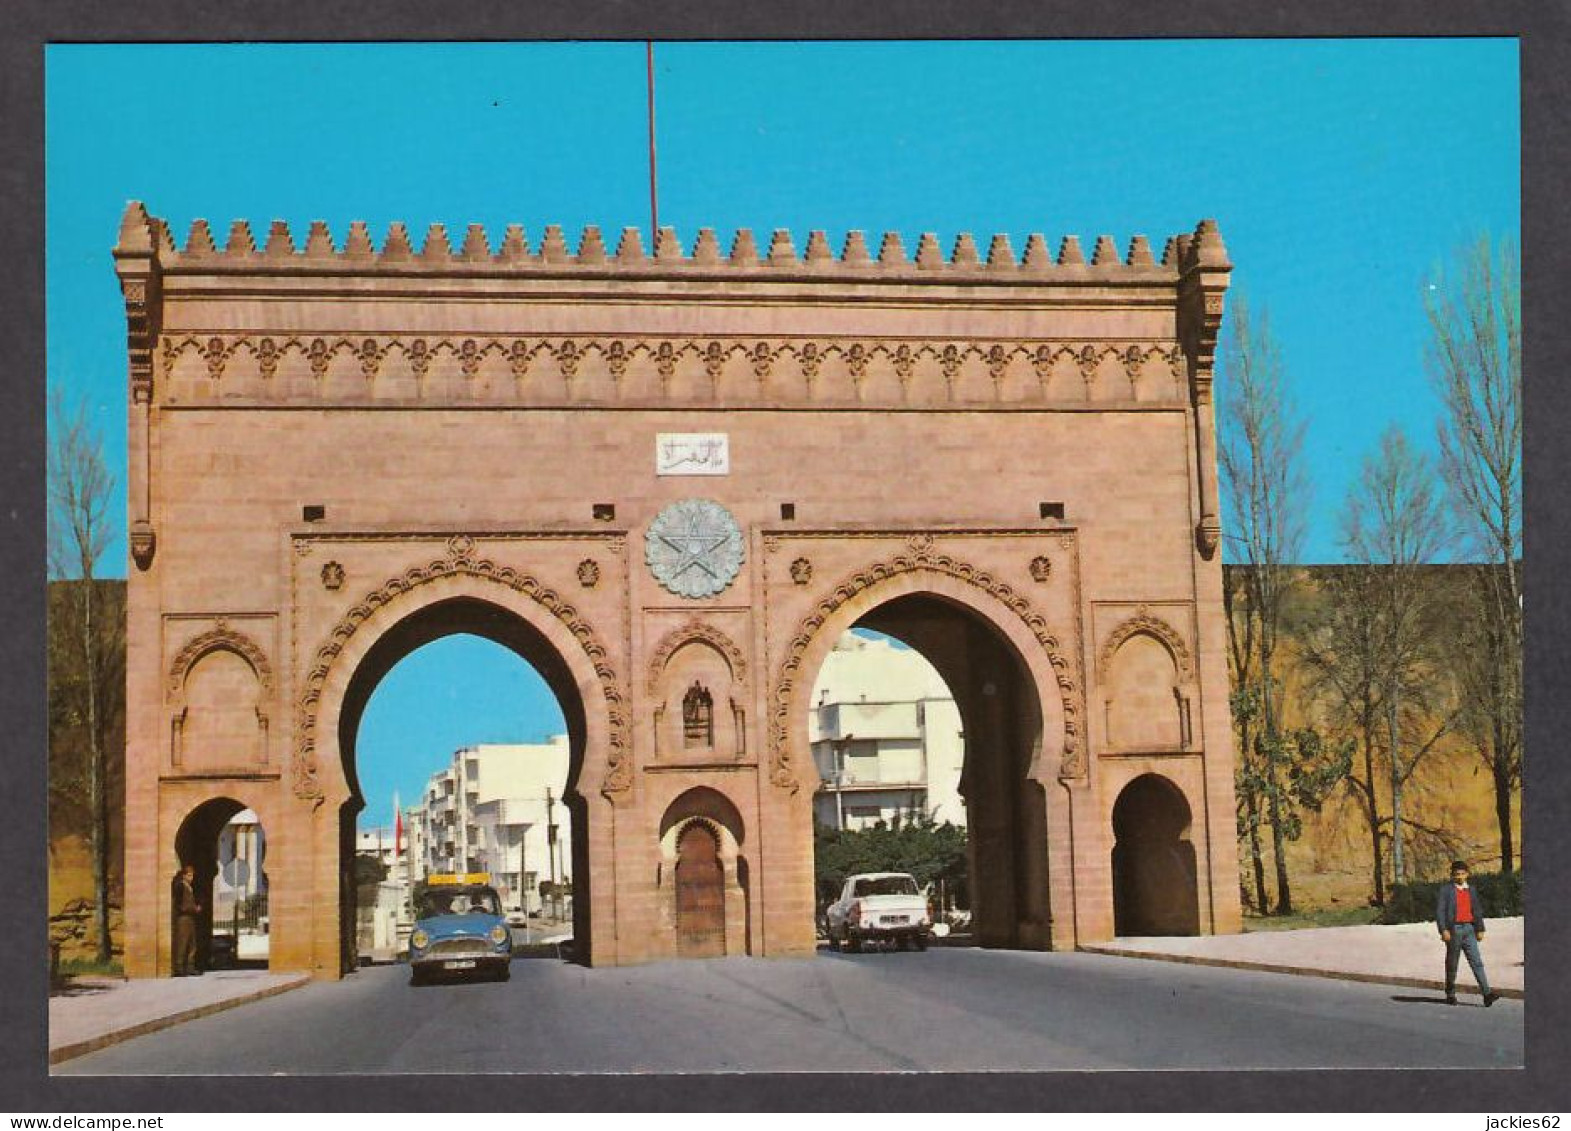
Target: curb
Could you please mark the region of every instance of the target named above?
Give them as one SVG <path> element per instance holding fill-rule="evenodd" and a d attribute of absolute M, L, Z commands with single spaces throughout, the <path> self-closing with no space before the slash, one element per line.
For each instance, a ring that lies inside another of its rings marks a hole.
<path fill-rule="evenodd" d="M 134 1038 L 260 1000 L 304 986 L 312 980 L 311 975 L 305 974 L 285 982 L 261 988 L 236 997 L 219 1000 L 110 1031 L 82 1040 L 51 1048 L 48 1055 L 48 1064 L 54 1065 Z"/>
<path fill-rule="evenodd" d="M 1441 980 L 1366 973 L 1232 959 L 1150 952 L 1092 944 L 1076 947 L 1081 952 L 1121 957 L 1303 976 L 1444 991 L 1444 984 Z M 1502 999 L 1525 1000 L 1525 990 L 1505 988 L 1494 990 Z"/>

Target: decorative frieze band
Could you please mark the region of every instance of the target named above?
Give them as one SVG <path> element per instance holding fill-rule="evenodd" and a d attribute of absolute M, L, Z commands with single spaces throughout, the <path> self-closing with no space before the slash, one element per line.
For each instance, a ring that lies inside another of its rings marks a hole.
<path fill-rule="evenodd" d="M 1012 400 L 1033 392 L 1032 399 L 1180 399 L 1187 385 L 1185 356 L 1179 342 L 1056 340 L 997 342 L 700 338 L 545 338 L 503 335 L 298 335 L 186 333 L 161 338 L 161 367 L 166 380 L 186 356 L 198 356 L 207 378 L 217 383 L 238 375 L 249 379 L 248 392 L 265 398 L 273 394 L 281 368 L 288 364 L 320 385 L 331 373 L 374 384 L 396 369 L 421 384 L 439 368 L 467 382 L 488 374 L 513 380 L 520 395 L 530 392 L 531 378 L 551 374 L 568 395 L 598 374 L 601 386 L 620 391 L 635 362 L 652 369 L 659 396 L 678 396 L 671 386 L 680 364 L 709 385 L 688 392 L 714 394 L 730 364 L 734 377 L 727 386 L 728 395 L 779 397 L 793 380 L 811 399 L 830 362 L 842 365 L 860 397 L 880 366 L 888 378 L 883 396 L 896 400 L 977 399 L 978 391 L 956 392 L 965 365 L 987 373 L 981 400 Z M 1167 368 L 1165 387 L 1149 373 L 1153 363 Z"/>

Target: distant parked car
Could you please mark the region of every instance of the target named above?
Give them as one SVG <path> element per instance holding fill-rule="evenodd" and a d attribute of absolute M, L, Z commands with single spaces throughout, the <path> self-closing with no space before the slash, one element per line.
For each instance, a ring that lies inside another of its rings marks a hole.
<path fill-rule="evenodd" d="M 910 945 L 922 951 L 928 945 L 932 927 L 926 900 L 912 876 L 906 873 L 869 873 L 850 876 L 846 881 L 840 898 L 826 910 L 826 930 L 831 949 L 837 950 L 843 945 L 852 952 L 859 951 L 866 941 L 891 941 L 903 949 Z"/>
<path fill-rule="evenodd" d="M 410 935 L 408 954 L 414 983 L 423 983 L 435 974 L 486 971 L 499 980 L 509 978 L 512 949 L 512 934 L 501 911 L 500 900 L 486 873 L 431 875 L 416 911 L 416 922 Z"/>

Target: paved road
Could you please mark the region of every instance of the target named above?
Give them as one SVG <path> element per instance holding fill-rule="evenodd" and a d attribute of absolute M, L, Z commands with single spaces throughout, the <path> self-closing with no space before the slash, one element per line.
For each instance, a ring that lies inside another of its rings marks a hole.
<path fill-rule="evenodd" d="M 1524 1004 L 1506 1000 L 1485 1011 L 1474 996 L 1452 1009 L 1430 991 L 1092 955 L 934 949 L 926 953 L 821 954 L 814 960 L 723 959 L 592 970 L 545 959 L 515 960 L 511 982 L 411 987 L 406 967 L 368 968 L 339 983 L 322 983 L 119 1045 L 58 1066 L 57 1072 L 77 1074 L 654 1071 L 658 1072 L 1311 1067 L 1516 1066 L 1524 1062 Z"/>

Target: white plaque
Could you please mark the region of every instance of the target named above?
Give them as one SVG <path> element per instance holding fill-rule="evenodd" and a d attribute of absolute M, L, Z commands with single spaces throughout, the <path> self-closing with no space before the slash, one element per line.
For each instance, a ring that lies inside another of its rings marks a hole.
<path fill-rule="evenodd" d="M 656 472 L 658 476 L 709 476 L 729 474 L 729 458 L 728 433 L 659 433 L 656 438 Z"/>

